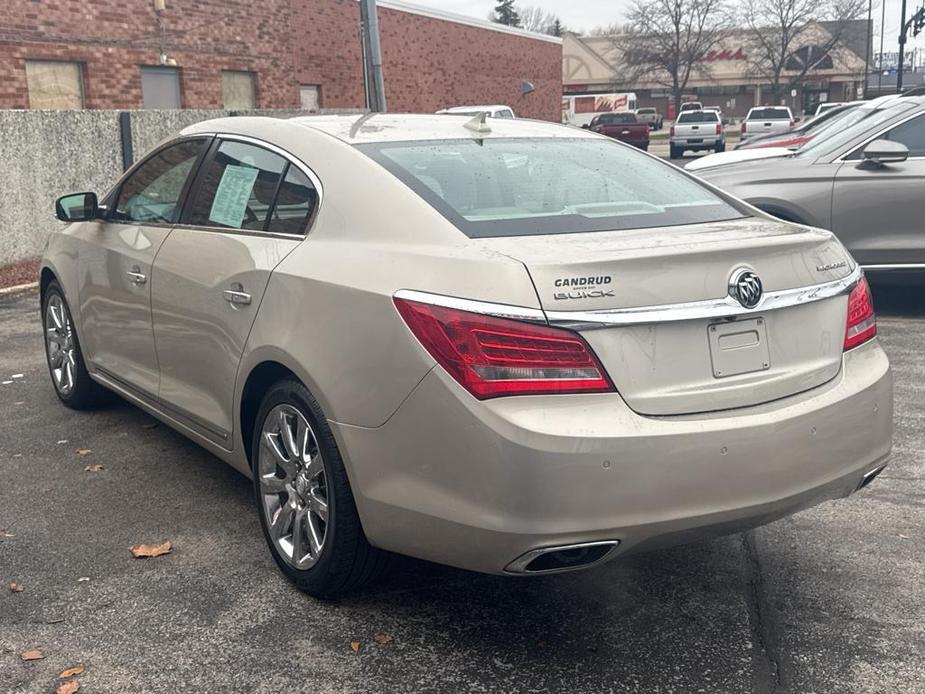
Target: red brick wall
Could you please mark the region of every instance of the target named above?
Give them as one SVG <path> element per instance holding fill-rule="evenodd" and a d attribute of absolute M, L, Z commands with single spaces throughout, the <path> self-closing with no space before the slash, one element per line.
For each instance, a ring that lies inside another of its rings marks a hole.
<path fill-rule="evenodd" d="M 257 105 L 262 108 L 290 108 L 299 106 L 299 84 L 320 84 L 322 108 L 359 108 L 363 106 L 362 66 L 358 35 L 359 5 L 353 0 L 170 0 L 163 16 L 165 50 L 180 66 L 182 103 L 185 108 L 221 108 L 222 102 L 221 69 L 249 70 L 256 73 Z M 520 115 L 558 121 L 561 89 L 561 45 L 384 8 L 379 8 L 386 90 L 389 111 L 433 111 L 452 104 L 507 103 Z M 142 103 L 139 65 L 157 65 L 161 45 L 151 0 L 7 0 L 0 18 L 0 108 L 29 108 L 25 72 L 25 59 L 71 60 L 84 63 L 85 105 L 90 108 L 140 109 Z M 536 93 L 520 98 L 520 79 L 533 81 Z"/>

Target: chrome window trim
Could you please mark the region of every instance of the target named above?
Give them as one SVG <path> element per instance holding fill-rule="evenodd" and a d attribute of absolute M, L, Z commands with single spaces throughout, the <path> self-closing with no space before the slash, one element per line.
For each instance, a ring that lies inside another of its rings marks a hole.
<path fill-rule="evenodd" d="M 704 319 L 725 319 L 758 314 L 768 311 L 806 304 L 849 293 L 863 277 L 863 269 L 856 265 L 852 272 L 840 279 L 809 286 L 766 292 L 754 308 L 745 308 L 729 295 L 720 298 L 689 302 L 638 307 L 584 311 L 549 311 L 519 306 L 465 299 L 419 291 L 403 289 L 394 293 L 396 298 L 504 318 L 551 325 L 577 331 Z"/>
<path fill-rule="evenodd" d="M 395 298 L 481 314 L 496 317 L 543 324 L 547 323 L 545 312 L 540 309 L 460 298 L 420 291 L 402 289 L 394 293 Z"/>

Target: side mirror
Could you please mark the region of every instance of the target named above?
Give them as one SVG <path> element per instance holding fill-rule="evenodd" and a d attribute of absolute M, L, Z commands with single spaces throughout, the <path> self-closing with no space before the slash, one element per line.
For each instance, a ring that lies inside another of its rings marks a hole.
<path fill-rule="evenodd" d="M 96 194 L 92 192 L 65 195 L 59 198 L 55 204 L 56 217 L 63 222 L 71 222 L 88 221 L 99 217 L 99 208 Z"/>
<path fill-rule="evenodd" d="M 863 161 L 875 166 L 881 166 L 892 163 L 900 163 L 906 161 L 909 156 L 909 149 L 903 144 L 898 142 L 882 139 L 878 139 L 868 144 L 863 151 Z"/>
<path fill-rule="evenodd" d="M 584 129 L 590 129 L 590 124 L 587 124 L 587 123 L 580 126 Z"/>

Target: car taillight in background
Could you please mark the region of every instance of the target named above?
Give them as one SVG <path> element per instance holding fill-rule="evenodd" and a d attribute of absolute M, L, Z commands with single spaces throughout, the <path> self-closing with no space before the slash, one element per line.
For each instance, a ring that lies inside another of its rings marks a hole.
<path fill-rule="evenodd" d="M 670 131 L 669 136 L 672 137 L 675 135 L 675 126 L 673 125 L 670 127 Z"/>
<path fill-rule="evenodd" d="M 717 123 L 715 129 L 715 134 L 720 136 L 722 127 L 721 124 Z"/>
<path fill-rule="evenodd" d="M 849 350 L 873 338 L 877 333 L 877 324 L 870 289 L 866 278 L 862 278 L 849 295 L 847 323 L 844 345 L 844 350 Z"/>
<path fill-rule="evenodd" d="M 795 125 L 796 120 L 791 119 L 790 122 L 790 128 L 793 128 Z"/>
<path fill-rule="evenodd" d="M 746 133 L 747 123 L 747 122 L 743 120 L 741 124 L 741 128 L 740 132 L 743 134 Z"/>
<path fill-rule="evenodd" d="M 395 297 L 394 302 L 399 313 L 411 331 L 429 353 L 457 382 L 478 399 L 510 395 L 584 393 L 606 392 L 614 390 L 603 368 L 582 337 L 571 331 L 403 299 Z"/>

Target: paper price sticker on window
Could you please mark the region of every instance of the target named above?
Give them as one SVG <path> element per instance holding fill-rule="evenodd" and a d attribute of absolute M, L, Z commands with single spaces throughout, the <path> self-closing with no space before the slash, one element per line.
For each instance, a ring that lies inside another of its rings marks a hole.
<path fill-rule="evenodd" d="M 225 169 L 215 195 L 209 216 L 209 220 L 218 224 L 234 228 L 240 228 L 245 218 L 247 208 L 259 170 L 251 167 L 234 165 L 228 165 Z"/>

